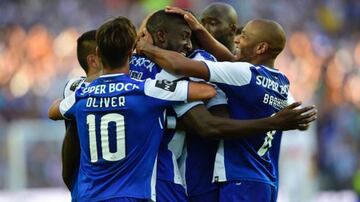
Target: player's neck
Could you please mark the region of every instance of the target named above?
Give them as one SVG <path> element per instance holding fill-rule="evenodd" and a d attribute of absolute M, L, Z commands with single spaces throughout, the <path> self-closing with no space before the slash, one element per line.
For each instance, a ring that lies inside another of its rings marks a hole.
<path fill-rule="evenodd" d="M 103 67 L 103 75 L 108 74 L 116 74 L 121 73 L 128 74 L 129 72 L 129 63 L 127 62 L 126 64 L 115 68 L 111 68 L 106 66 Z"/>
<path fill-rule="evenodd" d="M 263 65 L 270 68 L 274 68 L 274 65 L 275 59 L 270 59 L 256 58 L 258 59 L 253 59 L 255 60 L 251 61 L 252 64 L 257 65 Z"/>

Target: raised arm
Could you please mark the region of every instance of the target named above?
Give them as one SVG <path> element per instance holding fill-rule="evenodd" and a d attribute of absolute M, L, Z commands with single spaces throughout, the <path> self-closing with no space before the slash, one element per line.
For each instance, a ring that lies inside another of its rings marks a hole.
<path fill-rule="evenodd" d="M 204 78 L 202 79 L 209 80 L 209 71 L 207 67 L 203 62 L 192 60 L 183 56 L 182 54 L 172 51 L 162 49 L 149 43 L 147 37 L 152 37 L 147 32 L 144 37 L 142 37 L 138 40 L 136 48 L 138 53 L 144 54 L 153 61 L 163 68 L 169 72 L 180 75 L 191 77 Z"/>
<path fill-rule="evenodd" d="M 164 11 L 171 13 L 175 13 L 183 16 L 185 20 L 188 24 L 189 26 L 192 30 L 200 44 L 201 47 L 212 54 L 216 57 L 218 61 L 236 61 L 237 59 L 224 45 L 217 41 L 195 17 L 191 13 L 180 8 L 176 7 L 167 6 Z"/>
<path fill-rule="evenodd" d="M 290 130 L 297 129 L 301 130 L 306 129 L 309 124 L 316 119 L 316 111 L 313 105 L 300 109 L 296 109 L 301 103 L 295 103 L 290 105 L 277 113 L 274 116 L 260 119 L 248 120 L 238 120 L 213 116 L 203 105 L 199 105 L 190 110 L 183 116 L 180 119 L 188 131 L 194 132 L 203 137 L 207 138 L 230 139 L 242 137 L 248 135 L 254 135 L 273 130 Z"/>

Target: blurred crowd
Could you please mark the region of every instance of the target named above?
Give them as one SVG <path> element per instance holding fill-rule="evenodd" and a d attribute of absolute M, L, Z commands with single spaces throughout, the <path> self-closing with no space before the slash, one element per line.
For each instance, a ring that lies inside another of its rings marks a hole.
<path fill-rule="evenodd" d="M 319 180 L 321 189 L 351 189 L 354 175 L 360 167 L 360 0 L 328 0 L 312 1 L 308 0 L 294 1 L 280 0 L 272 1 L 252 0 L 229 0 L 223 1 L 234 6 L 238 13 L 240 25 L 244 25 L 249 19 L 260 17 L 274 19 L 283 25 L 288 35 L 287 47 L 277 61 L 277 65 L 291 80 L 291 91 L 295 98 L 307 104 L 315 104 L 319 112 L 316 131 L 317 149 L 313 159 L 316 164 L 315 175 Z M 205 6 L 214 1 L 208 0 L 165 0 L 161 1 L 141 0 L 101 0 L 97 1 L 79 0 L 54 0 L 50 1 L 40 0 L 23 1 L 19 0 L 1 0 L 0 6 L 0 141 L 9 122 L 26 118 L 46 118 L 48 106 L 53 99 L 60 96 L 66 81 L 70 78 L 84 74 L 76 61 L 76 39 L 82 32 L 96 28 L 105 20 L 112 16 L 123 15 L 129 17 L 138 27 L 147 13 L 170 4 L 190 9 L 199 14 Z M 4 157 L 0 155 L 0 168 L 4 161 Z M 34 182 L 35 186 L 41 186 L 41 182 Z"/>

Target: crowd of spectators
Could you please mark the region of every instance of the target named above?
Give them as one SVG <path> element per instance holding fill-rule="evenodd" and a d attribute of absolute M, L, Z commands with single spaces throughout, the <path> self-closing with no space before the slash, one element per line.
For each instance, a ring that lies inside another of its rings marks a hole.
<path fill-rule="evenodd" d="M 291 82 L 291 91 L 297 100 L 301 100 L 308 104 L 315 104 L 319 112 L 316 131 L 317 147 L 314 159 L 316 166 L 315 175 L 319 180 L 321 189 L 351 189 L 353 176 L 360 167 L 360 24 L 360 1 L 355 0 L 285 1 L 287 0 L 267 1 L 256 0 L 250 1 L 227 0 L 226 2 L 234 6 L 239 14 L 239 20 L 242 25 L 249 19 L 259 17 L 275 19 L 283 25 L 288 35 L 287 47 L 275 64 L 288 76 Z M 168 4 L 189 8 L 199 14 L 205 6 L 214 1 L 206 0 L 193 1 L 187 0 L 161 1 L 139 0 L 108 0 L 92 1 L 54 0 L 50 1 L 40 0 L 25 1 L 17 0 L 1 0 L 0 6 L 0 141 L 6 132 L 6 124 L 19 119 L 47 118 L 47 109 L 53 99 L 61 96 L 62 89 L 68 79 L 83 74 L 76 60 L 76 39 L 82 32 L 96 28 L 105 20 L 112 16 L 123 15 L 128 17 L 138 26 L 146 14 L 155 9 L 162 8 Z M 0 150 L 0 167 L 4 166 L 5 159 L 3 150 Z M 35 186 L 41 186 L 41 182 L 35 182 Z"/>

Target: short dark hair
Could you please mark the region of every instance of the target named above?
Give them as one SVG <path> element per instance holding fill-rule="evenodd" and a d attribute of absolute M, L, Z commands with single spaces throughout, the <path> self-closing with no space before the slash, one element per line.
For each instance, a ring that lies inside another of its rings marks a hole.
<path fill-rule="evenodd" d="M 135 27 L 130 20 L 125 17 L 120 16 L 109 21 L 100 26 L 100 27 L 97 31 L 96 36 L 96 40 L 99 50 L 102 63 L 107 66 L 111 68 L 116 68 L 124 64 L 129 54 L 133 50 L 136 38 L 136 31 Z"/>
<path fill-rule="evenodd" d="M 90 54 L 95 54 L 96 52 L 96 30 L 92 30 L 84 33 L 77 39 L 77 58 L 80 65 L 85 72 L 88 73 L 88 71 L 87 56 Z"/>
<path fill-rule="evenodd" d="M 158 31 L 161 30 L 163 31 L 171 28 L 173 24 L 182 23 L 185 25 L 187 25 L 187 24 L 182 15 L 172 13 L 168 13 L 164 11 L 166 10 L 158 10 L 150 16 L 147 22 L 146 27 L 147 31 L 154 37 L 153 34 Z"/>

